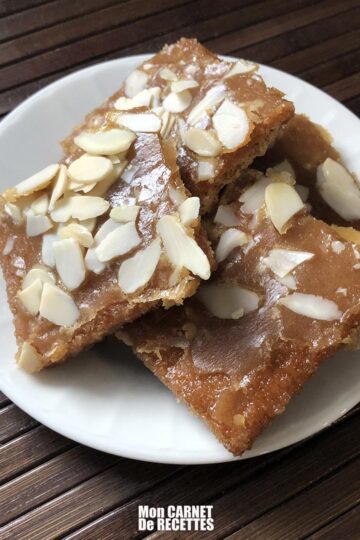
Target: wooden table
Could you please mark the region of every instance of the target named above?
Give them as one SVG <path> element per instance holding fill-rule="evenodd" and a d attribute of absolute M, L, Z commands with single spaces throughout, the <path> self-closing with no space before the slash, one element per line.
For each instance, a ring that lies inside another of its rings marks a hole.
<path fill-rule="evenodd" d="M 203 534 L 207 538 L 226 538 L 256 540 L 288 540 L 304 538 L 315 540 L 354 540 L 360 537 L 360 407 L 356 408 L 334 426 L 302 444 L 267 456 L 231 464 L 186 467 L 150 464 L 112 457 L 75 444 L 40 425 L 12 404 L 4 395 L 0 397 L 0 540 L 50 540 L 56 538 L 98 540 L 140 538 L 146 534 L 137 532 L 137 509 L 139 504 L 162 506 L 170 504 L 214 504 L 215 532 Z M 360 49 L 359 0 L 216 0 L 132 0 L 125 2 L 110 0 L 0 0 L 0 115 L 4 115 L 38 89 L 68 73 L 100 61 L 130 54 L 157 50 L 164 42 L 171 42 L 181 36 L 195 36 L 216 52 L 242 56 L 286 70 L 324 89 L 356 113 L 360 113 Z M 174 533 L 173 538 L 202 538 L 199 533 L 180 536 Z"/>

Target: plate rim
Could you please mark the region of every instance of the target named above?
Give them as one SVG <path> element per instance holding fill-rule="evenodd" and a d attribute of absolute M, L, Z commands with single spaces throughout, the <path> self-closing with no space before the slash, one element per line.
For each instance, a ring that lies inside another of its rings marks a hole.
<path fill-rule="evenodd" d="M 157 455 L 156 450 L 152 449 L 147 450 L 122 443 L 122 449 L 118 448 L 118 440 L 115 445 L 106 440 L 103 445 L 95 439 L 89 439 L 86 432 L 79 434 L 73 429 L 64 423 L 59 431 L 59 425 L 44 410 L 39 412 L 27 401 L 17 394 L 0 379 L 0 390 L 17 406 L 43 425 L 57 433 L 79 443 L 98 450 L 122 457 L 155 463 L 186 465 L 211 464 L 242 460 L 260 456 L 292 445 L 301 443 L 332 425 L 356 405 L 357 401 L 349 403 L 347 407 L 328 416 L 328 420 L 323 426 L 308 430 L 306 435 L 300 438 L 273 445 L 270 449 L 266 449 L 253 453 L 251 449 L 239 457 L 234 457 L 230 453 L 221 455 L 218 449 L 209 452 L 203 457 L 203 451 L 197 450 L 181 450 L 181 455 L 173 451 L 167 455 Z M 96 63 L 90 66 L 79 69 L 60 78 L 34 93 L 13 109 L 0 123 L 0 133 L 10 125 L 15 122 L 21 114 L 32 106 L 33 102 L 40 99 L 55 88 L 67 82 L 81 77 L 85 73 L 95 71 L 106 66 L 116 65 L 128 60 L 140 63 L 152 57 L 154 53 L 128 55 L 123 57 Z M 346 114 L 351 116 L 358 121 L 358 117 L 343 104 L 322 90 L 291 74 L 264 64 L 259 63 L 260 67 L 291 79 L 297 84 L 300 83 L 325 96 L 327 100 L 331 100 L 337 108 L 342 108 Z M 236 61 L 238 57 L 219 55 L 222 59 Z"/>

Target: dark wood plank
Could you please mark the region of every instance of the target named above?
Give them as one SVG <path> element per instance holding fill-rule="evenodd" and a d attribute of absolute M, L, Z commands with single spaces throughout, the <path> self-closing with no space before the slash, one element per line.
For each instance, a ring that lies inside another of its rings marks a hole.
<path fill-rule="evenodd" d="M 2 408 L 10 403 L 10 401 L 1 391 L 0 393 L 0 408 Z"/>
<path fill-rule="evenodd" d="M 313 84 L 319 87 L 323 87 L 342 79 L 344 79 L 351 75 L 360 71 L 360 50 L 358 48 L 338 57 L 307 70 L 301 72 L 301 77 Z M 356 90 L 360 91 L 359 84 Z"/>
<path fill-rule="evenodd" d="M 347 100 L 344 100 L 344 104 L 353 112 L 357 115 L 360 116 L 360 95 L 359 95 L 354 98 L 351 98 Z"/>
<path fill-rule="evenodd" d="M 25 432 L 39 424 L 36 421 L 14 405 L 11 404 L 0 410 L 0 443 L 4 443 L 17 436 Z"/>
<path fill-rule="evenodd" d="M 82 525 L 92 518 L 96 518 L 118 505 L 176 473 L 180 469 L 175 466 L 150 464 L 127 460 L 123 460 L 113 467 L 79 485 L 71 490 L 13 521 L 0 529 L 0 540 L 45 540 L 53 540 Z"/>
<path fill-rule="evenodd" d="M 69 1 L 73 8 L 66 11 L 66 6 L 62 6 L 63 2 L 59 5 L 60 13 L 67 16 L 65 20 L 54 26 L 47 26 L 40 30 L 7 42 L 0 45 L 0 65 L 11 63 L 18 60 L 33 56 L 43 51 L 47 51 L 71 42 L 78 41 L 87 36 L 94 36 L 112 28 L 117 28 L 125 23 L 129 24 L 133 21 L 149 15 L 153 15 L 160 11 L 165 11 L 180 4 L 187 4 L 190 0 L 154 0 L 150 3 L 146 0 L 136 0 L 132 2 L 110 2 L 111 6 L 106 8 L 106 2 L 103 9 L 92 11 L 91 6 L 92 2 L 97 8 L 101 8 L 99 1 L 82 2 L 77 3 Z M 71 15 L 72 10 L 76 13 L 76 17 Z M 1 35 L 1 23 L 0 25 L 0 37 Z"/>
<path fill-rule="evenodd" d="M 324 90 L 337 99 L 341 101 L 350 99 L 359 95 L 360 83 L 360 72 L 353 75 L 329 85 L 324 88 Z"/>
<path fill-rule="evenodd" d="M 357 534 L 360 530 L 360 506 L 357 506 L 352 509 L 313 534 L 309 536 L 307 540 L 354 540 L 354 533 Z"/>
<path fill-rule="evenodd" d="M 352 508 L 360 502 L 360 458 L 349 463 L 329 478 L 302 492 L 297 496 L 262 516 L 230 536 L 231 540 L 280 540 L 297 540 L 309 535 L 323 525 L 327 524 L 330 520 Z"/>
<path fill-rule="evenodd" d="M 0 16 L 4 17 L 12 14 L 18 12 L 25 10 L 28 10 L 40 4 L 47 3 L 52 3 L 51 0 L 46 1 L 42 0 L 2 0 L 0 4 Z"/>
<path fill-rule="evenodd" d="M 17 475 L 21 474 L 34 467 L 64 451 L 74 446 L 75 443 L 42 426 L 39 426 L 5 444 L 0 447 L 0 483 L 8 481 Z"/>
<path fill-rule="evenodd" d="M 118 462 L 119 458 L 81 446 L 77 446 L 69 450 L 9 482 L 0 487 L 0 526 L 35 508 L 66 491 L 111 467 Z M 13 502 L 9 506 L 9 501 Z"/>

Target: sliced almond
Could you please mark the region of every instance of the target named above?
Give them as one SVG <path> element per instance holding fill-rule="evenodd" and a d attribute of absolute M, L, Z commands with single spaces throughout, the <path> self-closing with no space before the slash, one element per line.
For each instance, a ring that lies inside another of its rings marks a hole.
<path fill-rule="evenodd" d="M 125 82 L 124 90 L 125 94 L 128 98 L 133 98 L 137 94 L 144 89 L 148 81 L 148 75 L 142 71 L 138 70 L 134 70 L 128 77 Z"/>
<path fill-rule="evenodd" d="M 96 226 L 97 220 L 96 218 L 89 218 L 91 219 L 83 220 L 82 219 L 81 225 L 85 227 L 88 231 L 92 233 L 94 230 Z"/>
<path fill-rule="evenodd" d="M 100 197 L 94 196 L 73 196 L 65 199 L 62 199 L 55 204 L 54 209 L 51 213 L 51 218 L 56 222 L 61 223 L 65 223 L 72 218 L 82 221 L 97 217 L 105 213 L 109 207 L 109 202 Z"/>
<path fill-rule="evenodd" d="M 116 120 L 119 125 L 126 127 L 131 130 L 135 132 L 142 132 L 155 133 L 160 131 L 161 127 L 161 120 L 156 114 L 152 113 L 125 113 L 118 115 Z"/>
<path fill-rule="evenodd" d="M 170 134 L 176 118 L 175 114 L 169 113 L 170 112 L 166 110 L 165 109 L 161 115 L 161 127 L 160 134 L 163 138 L 167 138 Z"/>
<path fill-rule="evenodd" d="M 288 274 L 282 278 L 279 278 L 278 281 L 283 285 L 288 288 L 288 289 L 293 290 L 297 289 L 297 284 L 296 280 L 294 276 L 290 274 Z"/>
<path fill-rule="evenodd" d="M 272 170 L 277 173 L 287 172 L 288 173 L 295 178 L 296 176 L 295 171 L 293 167 L 290 162 L 286 159 L 271 168 L 273 169 Z"/>
<path fill-rule="evenodd" d="M 219 285 L 202 285 L 198 291 L 197 295 L 201 301 L 210 312 L 213 315 L 221 319 L 238 319 L 247 313 L 257 309 L 259 304 L 259 296 L 254 292 L 237 286 Z"/>
<path fill-rule="evenodd" d="M 277 182 L 279 183 L 273 183 L 267 186 L 265 192 L 265 200 L 267 212 L 274 226 L 280 234 L 283 234 L 286 230 L 290 220 L 305 207 L 299 195 L 293 187 L 285 183 Z"/>
<path fill-rule="evenodd" d="M 47 283 L 55 283 L 55 279 L 52 273 L 45 267 L 41 265 L 36 265 L 27 273 L 23 281 L 22 286 L 23 290 L 30 287 L 35 281 L 40 280 L 42 284 Z"/>
<path fill-rule="evenodd" d="M 224 99 L 227 93 L 227 89 L 225 85 L 222 84 L 212 87 L 205 95 L 193 108 L 187 117 L 187 121 L 189 125 L 194 126 L 200 119 L 204 114 L 211 113 L 214 108 Z"/>
<path fill-rule="evenodd" d="M 74 301 L 71 296 L 58 287 L 49 283 L 45 283 L 43 289 L 40 306 L 40 315 L 56 325 L 65 327 L 69 327 L 73 326 L 80 316 L 80 313 Z"/>
<path fill-rule="evenodd" d="M 267 257 L 263 258 L 262 261 L 271 271 L 279 277 L 282 278 L 302 263 L 311 259 L 315 256 L 313 253 L 302 251 L 294 251 L 286 249 L 276 248 L 271 250 L 270 251 Z"/>
<path fill-rule="evenodd" d="M 215 251 L 216 259 L 219 263 L 226 259 L 231 252 L 237 247 L 241 246 L 249 242 L 250 238 L 247 234 L 234 228 L 228 228 L 221 236 Z"/>
<path fill-rule="evenodd" d="M 113 172 L 104 180 L 96 184 L 96 185 L 89 193 L 90 196 L 95 197 L 103 197 L 107 193 L 110 188 L 119 178 L 123 171 L 127 165 L 127 160 L 118 164 L 113 165 Z"/>
<path fill-rule="evenodd" d="M 134 292 L 148 283 L 154 273 L 160 258 L 161 252 L 160 239 L 155 239 L 150 245 L 122 263 L 118 273 L 118 282 L 120 287 L 125 293 L 129 294 Z"/>
<path fill-rule="evenodd" d="M 39 197 L 32 202 L 30 206 L 31 210 L 33 211 L 35 215 L 44 215 L 47 213 L 49 205 L 49 198 L 47 193 L 44 193 Z"/>
<path fill-rule="evenodd" d="M 23 218 L 21 210 L 16 204 L 9 202 L 4 205 L 4 209 L 6 213 L 10 216 L 12 220 L 15 225 L 19 225 L 23 222 Z"/>
<path fill-rule="evenodd" d="M 12 236 L 12 237 L 7 238 L 6 242 L 3 248 L 2 254 L 5 256 L 9 255 L 12 251 L 14 246 L 15 241 L 15 237 Z"/>
<path fill-rule="evenodd" d="M 53 233 L 44 234 L 42 238 L 42 253 L 41 257 L 44 264 L 52 268 L 56 267 L 55 266 L 55 258 L 53 250 L 53 246 L 54 242 L 58 241 L 58 235 Z"/>
<path fill-rule="evenodd" d="M 125 183 L 130 184 L 131 184 L 134 178 L 137 171 L 137 169 L 130 163 L 123 171 L 121 175 L 121 178 Z"/>
<path fill-rule="evenodd" d="M 86 269 L 96 274 L 100 274 L 105 270 L 106 266 L 104 263 L 100 262 L 96 254 L 95 249 L 96 248 L 91 248 L 87 250 L 87 252 L 84 261 Z"/>
<path fill-rule="evenodd" d="M 100 243 L 95 250 L 97 256 L 100 262 L 106 262 L 114 258 L 125 254 L 141 243 L 141 240 L 139 236 L 134 222 L 129 222 L 129 223 L 118 225 L 118 227 L 108 234 Z"/>
<path fill-rule="evenodd" d="M 169 197 L 173 204 L 177 206 L 182 204 L 187 199 L 186 195 L 177 189 L 172 186 L 169 186 L 168 193 L 169 193 Z"/>
<path fill-rule="evenodd" d="M 151 88 L 145 89 L 140 92 L 135 96 L 134 95 L 133 101 L 139 106 L 145 106 L 150 108 L 159 106 L 161 95 L 161 91 L 160 87 L 153 87 Z"/>
<path fill-rule="evenodd" d="M 200 201 L 199 197 L 190 197 L 180 204 L 179 209 L 180 220 L 183 225 L 189 225 L 193 223 L 199 216 L 200 205 Z"/>
<path fill-rule="evenodd" d="M 197 275 L 203 279 L 209 279 L 210 275 L 210 264 L 205 254 L 193 238 L 189 237 L 183 228 L 174 217 L 169 215 L 161 217 L 157 224 L 157 229 L 160 235 L 168 257 L 174 266 L 184 267 L 191 271 L 193 274 Z"/>
<path fill-rule="evenodd" d="M 294 187 L 297 192 L 304 203 L 307 201 L 310 193 L 310 189 L 304 185 L 296 184 Z"/>
<path fill-rule="evenodd" d="M 236 226 L 240 224 L 240 220 L 234 209 L 231 205 L 219 205 L 216 214 L 214 218 L 214 222 L 225 226 L 226 227 L 231 227 Z"/>
<path fill-rule="evenodd" d="M 68 181 L 67 173 L 67 169 L 65 165 L 61 164 L 55 182 L 52 192 L 49 204 L 48 211 L 52 211 L 54 207 L 56 201 L 64 194 L 67 189 Z"/>
<path fill-rule="evenodd" d="M 192 94 L 187 90 L 178 93 L 172 92 L 166 96 L 163 102 L 163 107 L 168 111 L 174 113 L 178 113 L 182 112 L 188 108 L 192 100 Z"/>
<path fill-rule="evenodd" d="M 47 216 L 41 215 L 28 214 L 26 218 L 26 233 L 28 237 L 34 237 L 42 234 L 49 230 L 53 227 L 53 223 L 51 221 Z"/>
<path fill-rule="evenodd" d="M 250 131 L 250 124 L 246 112 L 240 107 L 227 99 L 225 99 L 216 112 L 213 117 L 213 125 L 217 134 L 218 138 L 228 150 L 233 150 L 240 147 L 246 143 L 248 139 Z"/>
<path fill-rule="evenodd" d="M 214 178 L 215 174 L 215 166 L 214 161 L 207 160 L 203 160 L 198 162 L 197 174 L 197 178 L 199 182 L 209 180 Z"/>
<path fill-rule="evenodd" d="M 115 221 L 123 223 L 132 221 L 136 221 L 136 219 L 140 209 L 140 207 L 135 205 L 130 206 L 118 206 L 113 208 L 110 213 L 110 218 Z"/>
<path fill-rule="evenodd" d="M 106 131 L 90 132 L 83 131 L 76 137 L 74 139 L 75 144 L 89 154 L 110 155 L 117 154 L 128 150 L 136 138 L 136 134 L 129 130 L 114 128 Z"/>
<path fill-rule="evenodd" d="M 34 316 L 38 314 L 39 310 L 43 285 L 42 281 L 40 279 L 36 279 L 27 287 L 18 293 L 18 297 L 29 313 Z"/>
<path fill-rule="evenodd" d="M 241 59 L 240 60 L 234 63 L 234 64 L 229 71 L 224 77 L 224 79 L 231 77 L 238 74 L 243 74 L 253 72 L 257 70 L 258 69 L 258 65 L 254 63 Z"/>
<path fill-rule="evenodd" d="M 139 107 L 139 104 L 133 99 L 127 98 L 122 96 L 116 100 L 114 104 L 114 107 L 116 110 L 123 111 L 135 109 Z"/>
<path fill-rule="evenodd" d="M 55 242 L 53 246 L 55 258 L 56 269 L 62 281 L 68 290 L 72 290 L 78 288 L 85 279 L 86 271 L 84 261 L 83 254 L 78 242 L 73 238 L 67 238 L 56 242 Z"/>
<path fill-rule="evenodd" d="M 174 93 L 180 93 L 184 91 L 185 90 L 191 89 L 199 86 L 199 84 L 197 81 L 190 79 L 184 79 L 186 80 L 181 80 L 172 82 L 171 85 L 171 91 Z"/>
<path fill-rule="evenodd" d="M 76 223 L 72 223 L 62 228 L 59 231 L 59 237 L 62 239 L 67 239 L 72 238 L 78 242 L 82 246 L 88 248 L 92 246 L 93 242 L 93 238 L 91 233 L 86 227 L 81 224 Z"/>
<path fill-rule="evenodd" d="M 218 155 L 221 151 L 222 147 L 220 143 L 214 135 L 210 132 L 203 129 L 190 127 L 185 134 L 185 145 L 191 150 L 197 154 L 201 156 L 208 157 L 213 157 Z"/>
<path fill-rule="evenodd" d="M 175 81 L 177 80 L 177 76 L 173 71 L 166 67 L 165 67 L 161 69 L 160 68 L 159 75 L 163 80 L 170 81 Z"/>
<path fill-rule="evenodd" d="M 81 192 L 85 194 L 90 192 L 97 186 L 97 182 L 91 183 L 82 183 L 71 180 L 68 185 L 68 190 L 76 192 Z M 104 181 L 99 184 L 103 184 Z"/>
<path fill-rule="evenodd" d="M 24 342 L 21 349 L 17 362 L 18 366 L 22 369 L 28 373 L 33 373 L 37 372 L 41 370 L 43 366 L 42 365 L 41 358 L 35 348 L 27 342 Z"/>
<path fill-rule="evenodd" d="M 360 190 L 358 185 L 348 171 L 340 164 L 331 158 L 327 158 L 317 169 L 317 187 L 321 195 L 327 204 L 339 215 L 344 219 L 350 221 L 360 219 Z"/>
<path fill-rule="evenodd" d="M 48 186 L 57 173 L 59 169 L 59 164 L 54 164 L 46 167 L 37 173 L 32 176 L 21 182 L 15 187 L 16 195 L 19 196 L 26 196 L 45 188 Z"/>
<path fill-rule="evenodd" d="M 241 211 L 247 214 L 251 213 L 252 214 L 256 212 L 265 202 L 265 191 L 268 185 L 270 185 L 271 181 L 270 179 L 262 176 L 253 185 L 245 190 L 239 198 L 239 202 L 243 203 L 241 207 Z"/>
<path fill-rule="evenodd" d="M 94 156 L 87 154 L 83 154 L 81 157 L 71 163 L 68 169 L 68 174 L 70 178 L 76 182 L 85 183 L 92 183 L 101 181 L 113 172 L 113 165 L 110 159 L 100 156 Z"/>
<path fill-rule="evenodd" d="M 296 313 L 313 319 L 331 321 L 336 320 L 340 320 L 343 315 L 336 303 L 330 300 L 317 295 L 298 293 L 292 293 L 292 294 L 282 298 L 279 301 L 280 304 L 285 306 L 290 310 Z"/>

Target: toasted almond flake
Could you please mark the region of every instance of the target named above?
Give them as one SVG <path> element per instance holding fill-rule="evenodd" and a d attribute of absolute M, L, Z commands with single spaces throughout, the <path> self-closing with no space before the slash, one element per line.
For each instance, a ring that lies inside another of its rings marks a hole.
<path fill-rule="evenodd" d="M 233 150 L 243 145 L 248 139 L 250 131 L 250 124 L 246 112 L 240 107 L 227 99 L 225 99 L 213 116 L 213 125 L 219 139 L 225 147 L 230 150 Z"/>
<path fill-rule="evenodd" d="M 280 183 L 273 183 L 267 186 L 265 192 L 265 200 L 267 212 L 274 226 L 281 235 L 285 232 L 291 218 L 304 208 L 304 204 L 295 189 L 287 184 L 279 182 Z"/>
<path fill-rule="evenodd" d="M 355 264 L 353 265 L 353 269 L 357 270 L 360 269 L 360 263 Z"/>
<path fill-rule="evenodd" d="M 71 163 L 68 169 L 68 174 L 70 178 L 76 182 L 85 183 L 92 183 L 101 181 L 113 172 L 113 165 L 110 159 L 100 156 L 94 156 L 87 154 L 83 154 L 81 157 Z"/>
<path fill-rule="evenodd" d="M 121 179 L 127 183 L 127 184 L 131 184 L 135 175 L 137 171 L 137 169 L 130 163 L 123 171 L 121 175 Z"/>
<path fill-rule="evenodd" d="M 294 293 L 280 299 L 279 303 L 295 313 L 314 319 L 330 321 L 341 319 L 342 313 L 335 302 L 317 295 L 298 293 Z"/>
<path fill-rule="evenodd" d="M 27 287 L 18 293 L 18 297 L 29 313 L 34 316 L 38 314 L 40 305 L 42 291 L 43 289 L 43 283 L 40 279 L 36 279 Z"/>
<path fill-rule="evenodd" d="M 76 137 L 74 139 L 75 144 L 86 152 L 93 154 L 111 155 L 120 153 L 128 150 L 136 138 L 136 134 L 127 129 L 112 128 L 106 131 L 90 132 L 83 131 Z"/>
<path fill-rule="evenodd" d="M 165 109 L 161 115 L 161 125 L 160 136 L 164 138 L 167 138 L 170 134 L 172 129 L 175 122 L 176 116 L 175 114 L 169 113 L 170 112 L 166 110 Z"/>
<path fill-rule="evenodd" d="M 5 204 L 4 208 L 6 213 L 10 216 L 12 220 L 15 225 L 19 225 L 21 224 L 23 220 L 23 216 L 22 215 L 21 210 L 16 204 L 9 202 Z"/>
<path fill-rule="evenodd" d="M 201 156 L 208 157 L 212 157 L 216 156 L 220 153 L 222 148 L 220 143 L 214 135 L 210 132 L 203 129 L 190 127 L 185 134 L 185 145 L 191 150 L 197 154 Z"/>
<path fill-rule="evenodd" d="M 40 235 L 44 233 L 53 227 L 51 220 L 46 216 L 42 215 L 38 215 L 28 214 L 26 218 L 26 233 L 28 237 L 34 237 Z"/>
<path fill-rule="evenodd" d="M 67 169 L 65 165 L 61 164 L 58 172 L 52 192 L 49 204 L 48 211 L 52 211 L 54 207 L 56 201 L 64 194 L 67 189 L 68 183 Z"/>
<path fill-rule="evenodd" d="M 55 283 L 55 279 L 51 271 L 50 271 L 45 267 L 41 265 L 36 265 L 27 273 L 23 281 L 22 286 L 23 290 L 31 286 L 35 281 L 40 280 L 42 284 L 47 283 Z"/>
<path fill-rule="evenodd" d="M 44 234 L 42 238 L 42 253 L 41 257 L 44 264 L 52 268 L 56 267 L 55 266 L 55 258 L 53 250 L 53 243 L 59 239 L 57 235 L 58 234 L 50 233 L 48 234 Z"/>
<path fill-rule="evenodd" d="M 221 319 L 238 319 L 247 313 L 257 309 L 259 304 L 259 296 L 254 292 L 237 286 L 219 285 L 202 285 L 198 291 L 197 295 L 201 301 L 210 312 L 213 315 Z"/>
<path fill-rule="evenodd" d="M 308 187 L 304 186 L 305 185 L 296 184 L 294 187 L 303 202 L 305 203 L 308 199 L 310 191 Z"/>
<path fill-rule="evenodd" d="M 184 91 L 185 90 L 191 89 L 199 86 L 199 84 L 197 81 L 190 79 L 184 79 L 186 80 L 182 80 L 176 81 L 171 83 L 171 91 L 174 93 L 180 93 Z"/>
<path fill-rule="evenodd" d="M 125 95 L 129 98 L 133 98 L 137 94 L 144 89 L 147 83 L 149 78 L 147 74 L 139 70 L 134 70 L 128 77 L 125 82 L 125 88 L 124 86 Z"/>
<path fill-rule="evenodd" d="M 93 232 L 96 226 L 97 220 L 96 218 L 90 218 L 92 219 L 84 220 L 81 223 L 81 225 L 87 228 L 89 232 Z"/>
<path fill-rule="evenodd" d="M 80 316 L 80 313 L 72 297 L 61 289 L 53 284 L 45 283 L 43 289 L 40 306 L 40 315 L 56 325 L 60 326 L 69 327 L 73 326 Z"/>
<path fill-rule="evenodd" d="M 122 96 L 116 100 L 114 104 L 114 108 L 121 111 L 130 110 L 138 108 L 140 106 L 138 102 L 137 103 L 134 99 L 130 99 Z"/>
<path fill-rule="evenodd" d="M 346 297 L 347 296 L 347 292 L 348 292 L 347 288 L 340 287 L 335 291 L 337 294 L 341 294 Z"/>
<path fill-rule="evenodd" d="M 161 91 L 160 87 L 154 87 L 143 90 L 135 96 L 134 96 L 133 100 L 140 106 L 145 106 L 150 108 L 159 106 L 160 102 L 161 95 Z"/>
<path fill-rule="evenodd" d="M 296 279 L 293 275 L 289 274 L 287 274 L 287 275 L 281 278 L 278 278 L 278 281 L 283 285 L 287 287 L 288 289 L 293 290 L 297 289 L 297 283 Z"/>
<path fill-rule="evenodd" d="M 345 245 L 340 241 L 332 241 L 331 246 L 332 249 L 334 253 L 339 254 L 345 249 Z"/>
<path fill-rule="evenodd" d="M 113 208 L 110 213 L 110 218 L 115 221 L 123 223 L 125 222 L 136 221 L 136 219 L 140 209 L 140 207 L 136 205 L 130 206 L 118 206 Z"/>
<path fill-rule="evenodd" d="M 230 228 L 224 232 L 221 236 L 215 251 L 216 259 L 219 263 L 226 259 L 231 252 L 237 247 L 241 246 L 249 242 L 250 238 L 247 234 L 234 228 Z"/>
<path fill-rule="evenodd" d="M 328 157 L 317 169 L 317 187 L 321 195 L 327 204 L 339 215 L 346 220 L 355 220 L 360 219 L 360 190 L 358 185 L 348 171 L 342 165 Z"/>
<path fill-rule="evenodd" d="M 286 249 L 277 248 L 270 250 L 267 257 L 264 257 L 262 261 L 271 271 L 279 277 L 282 278 L 302 263 L 311 259 L 314 257 L 314 253 L 299 251 L 294 251 Z"/>
<path fill-rule="evenodd" d="M 125 254 L 141 243 L 141 240 L 139 236 L 134 222 L 129 222 L 129 223 L 118 225 L 118 227 L 108 234 L 100 243 L 95 250 L 97 256 L 100 262 L 106 262 L 114 258 Z"/>
<path fill-rule="evenodd" d="M 224 79 L 231 77 L 238 74 L 244 74 L 256 71 L 258 69 L 258 65 L 254 63 L 241 59 L 240 60 L 234 63 L 234 64 L 229 71 L 224 77 Z"/>
<path fill-rule="evenodd" d="M 10 254 L 13 249 L 15 241 L 15 237 L 8 237 L 2 252 L 3 256 L 6 256 Z"/>
<path fill-rule="evenodd" d="M 168 193 L 169 193 L 169 197 L 173 204 L 177 206 L 182 204 L 187 198 L 185 194 L 172 186 L 169 186 Z"/>
<path fill-rule="evenodd" d="M 286 159 L 272 167 L 272 171 L 279 173 L 285 172 L 289 173 L 292 177 L 296 177 L 295 171 L 293 167 L 290 162 Z"/>
<path fill-rule="evenodd" d="M 340 226 L 332 225 L 332 227 L 341 237 L 347 241 L 357 244 L 360 244 L 360 231 L 357 230 L 351 227 L 344 227 Z"/>
<path fill-rule="evenodd" d="M 189 125 L 194 126 L 204 114 L 211 113 L 216 106 L 223 101 L 227 93 L 227 89 L 225 85 L 222 84 L 212 87 L 205 95 L 193 108 L 187 117 L 187 121 Z"/>
<path fill-rule="evenodd" d="M 203 279 L 208 279 L 210 276 L 210 264 L 205 254 L 193 238 L 187 235 L 183 228 L 174 217 L 169 215 L 161 217 L 157 224 L 157 229 L 160 235 L 169 260 L 176 266 L 182 267 L 186 268 Z"/>
<path fill-rule="evenodd" d="M 120 163 L 113 166 L 113 172 L 104 180 L 96 184 L 96 185 L 89 193 L 90 196 L 97 197 L 103 197 L 107 193 L 110 188 L 119 178 L 123 171 L 127 165 L 127 161 L 125 161 Z"/>
<path fill-rule="evenodd" d="M 34 347 L 27 342 L 24 342 L 22 345 L 20 354 L 17 361 L 18 366 L 22 369 L 28 373 L 34 373 L 41 370 L 42 368 L 41 358 Z"/>
<path fill-rule="evenodd" d="M 67 288 L 67 289 L 72 290 L 78 288 L 84 280 L 86 272 L 83 255 L 78 242 L 73 238 L 67 238 L 55 242 L 53 246 L 55 258 L 56 269 L 62 281 Z"/>
<path fill-rule="evenodd" d="M 163 107 L 168 111 L 172 113 L 178 113 L 182 112 L 188 108 L 192 100 L 192 96 L 190 92 L 186 90 L 178 93 L 172 92 L 166 96 L 163 102 Z"/>
<path fill-rule="evenodd" d="M 198 161 L 197 176 L 198 181 L 205 181 L 214 178 L 215 172 L 215 165 L 213 161 L 207 160 Z"/>
<path fill-rule="evenodd" d="M 53 164 L 46 167 L 37 173 L 23 181 L 18 184 L 15 188 L 17 196 L 26 196 L 45 188 L 48 186 L 57 173 L 59 169 L 59 164 Z"/>
<path fill-rule="evenodd" d="M 85 194 L 89 193 L 97 186 L 97 182 L 91 183 L 82 183 L 71 181 L 70 180 L 69 187 L 68 185 L 69 190 L 76 192 L 81 192 Z M 105 182 L 104 180 L 101 184 Z"/>
<path fill-rule="evenodd" d="M 271 181 L 270 179 L 262 176 L 253 185 L 245 190 L 239 198 L 239 202 L 243 203 L 241 207 L 241 211 L 247 214 L 254 214 L 265 202 L 265 191 L 268 185 L 270 185 Z"/>
<path fill-rule="evenodd" d="M 31 210 L 33 211 L 35 215 L 44 215 L 47 213 L 49 205 L 49 198 L 47 193 L 44 193 L 39 197 L 32 202 L 30 206 Z"/>
<path fill-rule="evenodd" d="M 51 217 L 55 222 L 64 223 L 68 221 L 72 218 L 77 219 L 81 221 L 97 217 L 105 213 L 109 207 L 109 203 L 101 197 L 93 196 L 72 196 L 65 199 L 62 199 L 55 204 L 54 209 L 51 213 Z"/>
<path fill-rule="evenodd" d="M 164 67 L 159 71 L 159 75 L 163 80 L 170 81 L 175 81 L 177 80 L 177 76 L 173 71 L 166 67 Z"/>
<path fill-rule="evenodd" d="M 93 242 L 93 238 L 91 233 L 86 227 L 81 224 L 76 223 L 72 223 L 60 229 L 59 234 L 60 239 L 67 239 L 72 238 L 78 242 L 82 246 L 88 248 L 92 246 Z"/>
<path fill-rule="evenodd" d="M 189 225 L 193 223 L 199 216 L 200 205 L 200 201 L 199 197 L 190 197 L 180 204 L 179 209 L 180 220 L 183 225 Z"/>
<path fill-rule="evenodd" d="M 118 274 L 118 283 L 123 292 L 129 294 L 134 292 L 140 288 L 146 285 L 153 275 L 159 261 L 161 253 L 161 247 L 160 240 L 157 238 L 144 249 L 135 254 L 134 256 L 128 259 L 121 264 Z"/>
<path fill-rule="evenodd" d="M 214 222 L 225 226 L 226 227 L 231 227 L 236 226 L 240 224 L 240 220 L 234 209 L 231 205 L 219 205 L 216 214 L 214 218 Z"/>
<path fill-rule="evenodd" d="M 95 249 L 96 248 L 89 248 L 86 254 L 84 261 L 86 269 L 96 274 L 100 274 L 105 270 L 106 266 L 104 263 L 100 262 L 96 254 Z"/>
<path fill-rule="evenodd" d="M 116 119 L 118 124 L 127 128 L 135 132 L 142 132 L 155 133 L 160 131 L 161 127 L 161 120 L 156 114 L 152 113 L 125 113 L 123 114 L 119 114 Z"/>

